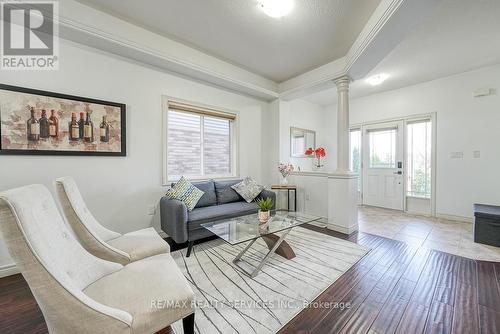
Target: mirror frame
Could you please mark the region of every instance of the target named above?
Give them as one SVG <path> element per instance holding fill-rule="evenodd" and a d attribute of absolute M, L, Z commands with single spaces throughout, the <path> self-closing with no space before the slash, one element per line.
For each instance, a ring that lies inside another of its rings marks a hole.
<path fill-rule="evenodd" d="M 299 158 L 311 158 L 315 157 L 313 155 L 309 156 L 305 155 L 305 152 L 300 155 L 294 155 L 292 150 L 293 146 L 293 139 L 292 135 L 294 131 L 300 131 L 306 133 L 312 133 L 314 136 L 314 141 L 313 146 L 312 146 L 314 150 L 316 146 L 316 132 L 313 130 L 295 127 L 290 127 L 290 157 Z"/>

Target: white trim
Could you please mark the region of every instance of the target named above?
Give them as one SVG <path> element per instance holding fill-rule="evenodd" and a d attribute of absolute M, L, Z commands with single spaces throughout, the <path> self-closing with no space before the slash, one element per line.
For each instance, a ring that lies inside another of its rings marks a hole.
<path fill-rule="evenodd" d="M 454 215 L 444 214 L 437 213 L 435 216 L 438 218 L 455 221 L 460 222 L 469 223 L 473 223 L 474 219 L 470 217 L 466 217 Z"/>
<path fill-rule="evenodd" d="M 9 265 L 5 265 L 0 267 L 0 278 L 1 278 L 17 274 L 21 273 L 20 272 L 15 264 L 11 264 Z"/>
<path fill-rule="evenodd" d="M 265 100 L 271 100 L 278 97 L 278 83 L 252 72 L 168 38 L 96 9 L 72 0 L 65 0 L 59 15 L 59 28 L 60 36 L 72 41 L 99 49 L 147 64 L 174 72 L 215 85 L 238 91 Z"/>
<path fill-rule="evenodd" d="M 435 114 L 435 112 L 431 112 L 427 113 L 417 114 L 412 115 L 404 116 L 389 118 L 378 120 L 350 124 L 350 129 L 362 128 L 360 127 L 365 126 L 376 124 L 392 122 L 408 120 L 413 120 L 422 119 L 426 117 L 432 117 L 432 114 Z"/>
<path fill-rule="evenodd" d="M 326 217 L 320 217 L 320 219 L 309 223 L 308 224 L 323 228 L 324 228 L 338 232 L 349 235 L 350 234 L 359 230 L 357 225 L 353 225 L 347 228 L 343 226 L 341 226 L 334 224 L 331 220 Z"/>
<path fill-rule="evenodd" d="M 433 215 L 428 213 L 415 211 L 405 211 L 405 213 L 409 215 L 415 216 L 432 217 L 430 218 L 434 217 Z"/>
<path fill-rule="evenodd" d="M 313 171 L 294 171 L 289 174 L 292 176 L 306 176 L 323 177 L 327 177 L 331 174 L 327 172 Z"/>
<path fill-rule="evenodd" d="M 86 45 L 142 63 L 199 80 L 268 101 L 294 93 L 302 96 L 329 84 L 333 79 L 347 75 L 351 75 L 356 79 L 363 77 L 371 69 L 400 42 L 409 31 L 424 18 L 431 14 L 438 2 L 434 0 L 407 1 L 403 0 L 382 0 L 370 17 L 346 54 L 334 61 L 280 83 L 274 81 L 255 73 L 156 33 L 149 31 L 130 22 L 73 0 L 65 0 L 64 6 L 60 9 L 59 22 L 59 31 L 62 38 Z M 389 25 L 398 29 L 383 29 Z"/>
<path fill-rule="evenodd" d="M 431 215 L 436 216 L 437 191 L 436 186 L 437 186 L 437 182 L 436 178 L 437 174 L 437 112 L 432 112 L 431 115 L 432 134 L 431 143 L 432 147 L 431 148 L 431 199 L 430 197 L 431 203 Z"/>
<path fill-rule="evenodd" d="M 200 181 L 214 179 L 222 180 L 225 179 L 234 179 L 239 178 L 239 153 L 240 149 L 239 144 L 239 112 L 222 107 L 210 105 L 195 101 L 190 101 L 166 95 L 162 95 L 161 109 L 162 115 L 162 186 L 169 186 L 171 182 L 177 181 L 182 176 L 173 176 L 169 178 L 167 174 L 167 163 L 168 119 L 169 101 L 187 104 L 204 108 L 219 110 L 222 112 L 235 115 L 235 119 L 230 122 L 231 157 L 230 158 L 232 174 L 230 175 L 215 175 L 185 176 L 189 180 L 193 180 Z"/>
<path fill-rule="evenodd" d="M 339 179 L 349 179 L 358 178 L 359 176 L 360 175 L 350 172 L 346 173 L 324 172 L 304 171 L 300 171 L 298 172 L 294 172 L 290 173 L 290 175 L 295 176 L 306 176 L 321 177 Z"/>

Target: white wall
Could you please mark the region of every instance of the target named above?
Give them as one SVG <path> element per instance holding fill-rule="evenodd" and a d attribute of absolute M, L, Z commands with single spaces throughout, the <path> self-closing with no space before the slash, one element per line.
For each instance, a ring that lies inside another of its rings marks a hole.
<path fill-rule="evenodd" d="M 437 143 L 436 210 L 438 214 L 466 217 L 472 217 L 472 203 L 483 203 L 500 205 L 500 179 L 498 175 L 500 160 L 500 65 L 399 89 L 351 100 L 350 107 L 351 123 L 357 123 L 381 120 L 409 115 L 437 112 Z M 495 95 L 475 99 L 472 92 L 479 88 L 493 88 L 497 90 Z M 464 152 L 464 159 L 450 159 L 451 152 Z M 475 150 L 481 150 L 481 158 L 472 158 Z"/>
<path fill-rule="evenodd" d="M 166 190 L 161 186 L 162 164 L 162 94 L 232 110 L 239 114 L 239 163 L 241 176 L 250 176 L 260 181 L 262 177 L 262 115 L 269 108 L 269 104 L 255 99 L 243 96 L 129 62 L 114 56 L 61 40 L 60 51 L 60 71 L 35 72 L 29 71 L 1 71 L 0 78 L 1 83 L 111 101 L 127 103 L 127 157 L 47 157 L 25 156 L 0 156 L 0 191 L 33 183 L 43 183 L 52 190 L 52 181 L 59 176 L 70 175 L 75 178 L 90 209 L 101 223 L 113 230 L 126 232 L 150 226 L 159 227 L 159 217 L 147 216 L 147 205 L 157 204 Z M 0 268 L 12 263 L 4 244 L 0 238 Z"/>
<path fill-rule="evenodd" d="M 336 155 L 334 151 L 336 144 L 336 109 L 330 106 L 325 107 L 303 100 L 298 99 L 289 101 L 279 101 L 279 152 L 280 162 L 289 163 L 293 164 L 298 172 L 298 166 L 302 172 L 316 172 L 320 173 L 333 172 L 336 167 Z M 313 214 L 319 215 L 323 217 L 327 217 L 328 193 L 327 184 L 324 177 L 307 173 L 309 175 L 294 175 L 290 177 L 290 182 L 298 186 L 297 197 L 297 202 L 298 210 Z M 327 154 L 326 158 L 321 159 L 325 166 L 319 171 L 313 170 L 313 163 L 316 159 L 306 158 L 296 158 L 290 157 L 290 127 L 297 127 L 316 131 L 316 147 L 324 147 Z M 279 207 L 286 208 L 286 192 L 282 191 L 279 195 Z"/>
<path fill-rule="evenodd" d="M 327 153 L 326 158 L 322 159 L 325 165 L 323 171 L 333 171 L 335 167 L 335 156 L 332 152 L 332 148 L 335 147 L 336 137 L 331 135 L 335 132 L 331 131 L 336 129 L 336 117 L 331 117 L 335 111 L 331 108 L 326 108 L 304 100 L 297 99 L 289 101 L 281 101 L 279 109 L 280 139 L 280 162 L 288 162 L 292 164 L 296 167 L 300 167 L 301 171 L 313 171 L 313 159 L 309 158 L 298 158 L 290 157 L 290 127 L 296 127 L 316 131 L 316 147 L 324 147 Z"/>

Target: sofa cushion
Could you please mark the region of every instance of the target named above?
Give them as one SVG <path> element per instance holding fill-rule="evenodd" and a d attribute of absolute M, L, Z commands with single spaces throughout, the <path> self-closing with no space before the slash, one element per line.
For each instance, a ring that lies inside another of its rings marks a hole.
<path fill-rule="evenodd" d="M 192 211 L 200 199 L 203 195 L 203 191 L 202 191 L 193 185 L 186 179 L 182 176 L 181 179 L 171 188 L 167 191 L 166 196 L 171 199 L 176 199 L 182 201 L 187 207 L 188 211 Z"/>
<path fill-rule="evenodd" d="M 211 181 L 199 182 L 193 182 L 193 185 L 205 193 L 203 195 L 200 199 L 196 205 L 195 208 L 197 208 L 215 205 L 217 204 L 217 199 L 215 189 L 214 180 L 209 180 Z"/>
<path fill-rule="evenodd" d="M 258 212 L 258 205 L 254 202 L 249 203 L 242 201 L 236 202 L 201 208 L 197 208 L 192 211 L 188 213 L 188 229 L 191 230 L 199 228 L 201 224 L 211 222 L 218 220 L 237 217 Z"/>
<path fill-rule="evenodd" d="M 196 182 L 192 182 L 193 185 L 200 190 L 204 192 L 203 196 L 200 199 L 196 205 L 195 208 L 209 206 L 218 204 L 217 203 L 217 199 L 216 195 L 214 181 L 210 180 L 208 181 Z M 171 184 L 172 189 L 175 185 L 175 183 L 171 183 Z"/>
<path fill-rule="evenodd" d="M 215 189 L 217 197 L 217 204 L 223 204 L 241 201 L 244 199 L 233 189 L 230 187 L 241 182 L 241 180 L 230 180 L 228 181 L 215 181 Z"/>
<path fill-rule="evenodd" d="M 232 186 L 230 187 L 233 189 L 249 203 L 253 201 L 262 191 L 265 188 L 249 177 L 248 177 L 243 180 L 243 181 Z"/>

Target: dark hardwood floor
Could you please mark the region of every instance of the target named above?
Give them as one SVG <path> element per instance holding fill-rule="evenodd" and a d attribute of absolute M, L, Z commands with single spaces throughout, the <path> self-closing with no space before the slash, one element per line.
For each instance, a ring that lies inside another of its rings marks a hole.
<path fill-rule="evenodd" d="M 289 322 L 279 333 L 321 334 L 325 333 L 405 333 L 462 333 L 466 334 L 483 333 L 500 333 L 500 263 L 476 261 L 441 252 L 412 247 L 402 242 L 364 233 L 356 233 L 349 236 L 309 225 L 308 228 L 357 243 L 372 249 L 368 254 L 341 277 L 314 301 L 323 303 L 342 302 L 350 305 L 349 309 L 326 307 L 305 309 Z M 21 333 L 26 334 L 47 333 L 47 329 L 42 315 L 26 283 L 20 274 L 0 279 L 0 333 L 5 334 Z M 171 333 L 171 329 L 167 328 L 159 333 L 165 334 Z"/>

